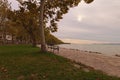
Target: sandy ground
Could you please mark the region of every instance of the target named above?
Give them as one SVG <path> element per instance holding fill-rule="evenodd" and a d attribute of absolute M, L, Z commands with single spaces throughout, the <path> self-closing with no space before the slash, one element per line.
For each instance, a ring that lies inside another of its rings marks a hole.
<path fill-rule="evenodd" d="M 120 77 L 120 57 L 112 56 L 106 56 L 102 54 L 100 54 L 89 52 L 82 51 L 73 49 L 60 48 L 59 54 L 58 51 L 55 51 L 55 54 L 62 56 L 75 61 L 78 62 L 79 62 L 88 66 L 90 66 L 97 70 L 100 70 L 108 74 L 113 76 L 117 76 Z"/>

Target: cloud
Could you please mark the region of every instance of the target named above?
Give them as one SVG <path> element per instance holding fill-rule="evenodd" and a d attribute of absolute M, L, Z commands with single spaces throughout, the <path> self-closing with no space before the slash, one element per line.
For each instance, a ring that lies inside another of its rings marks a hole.
<path fill-rule="evenodd" d="M 95 0 L 94 2 L 90 4 L 80 3 L 79 6 L 71 9 L 70 10 L 68 14 L 64 15 L 63 20 L 62 19 L 59 23 L 59 29 L 57 33 L 54 34 L 60 38 L 64 38 L 77 39 L 83 39 L 99 41 L 115 42 L 120 42 L 120 11 L 119 12 L 120 4 L 120 0 Z"/>

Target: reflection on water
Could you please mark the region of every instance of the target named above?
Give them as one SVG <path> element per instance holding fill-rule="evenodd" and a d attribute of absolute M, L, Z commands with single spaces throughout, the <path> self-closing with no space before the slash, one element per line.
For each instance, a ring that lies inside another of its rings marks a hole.
<path fill-rule="evenodd" d="M 76 49 L 89 51 L 98 52 L 102 53 L 106 55 L 111 55 L 120 54 L 120 45 L 112 45 L 106 44 L 108 45 L 104 44 L 63 44 L 59 46 L 62 47 L 67 48 L 71 49 L 69 48 L 74 49 Z"/>

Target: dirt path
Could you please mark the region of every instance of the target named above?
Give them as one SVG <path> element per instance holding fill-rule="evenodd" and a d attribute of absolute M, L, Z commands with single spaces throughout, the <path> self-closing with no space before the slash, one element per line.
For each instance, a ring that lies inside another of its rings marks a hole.
<path fill-rule="evenodd" d="M 110 56 L 106 56 L 102 54 L 91 53 L 78 50 L 70 49 L 60 48 L 60 52 L 59 53 L 56 51 L 55 50 L 55 54 L 68 58 L 77 62 L 81 62 L 81 63 L 86 65 L 89 66 L 90 66 L 97 70 L 100 70 L 110 75 L 116 76 L 120 77 L 120 57 Z"/>

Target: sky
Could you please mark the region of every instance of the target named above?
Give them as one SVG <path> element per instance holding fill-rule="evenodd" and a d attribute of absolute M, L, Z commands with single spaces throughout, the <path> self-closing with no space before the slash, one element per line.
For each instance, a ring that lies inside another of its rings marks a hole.
<path fill-rule="evenodd" d="M 85 4 L 83 1 L 79 4 L 80 5 L 74 8 L 71 8 L 69 12 L 63 16 L 63 19 L 58 22 L 58 31 L 55 33 L 53 33 L 55 36 L 59 38 L 65 42 L 76 43 L 84 44 L 95 43 L 120 43 L 120 9 L 120 0 L 93 0 L 95 1 L 90 4 Z M 9 0 L 13 2 L 12 5 L 15 9 L 17 6 L 15 0 Z"/>

